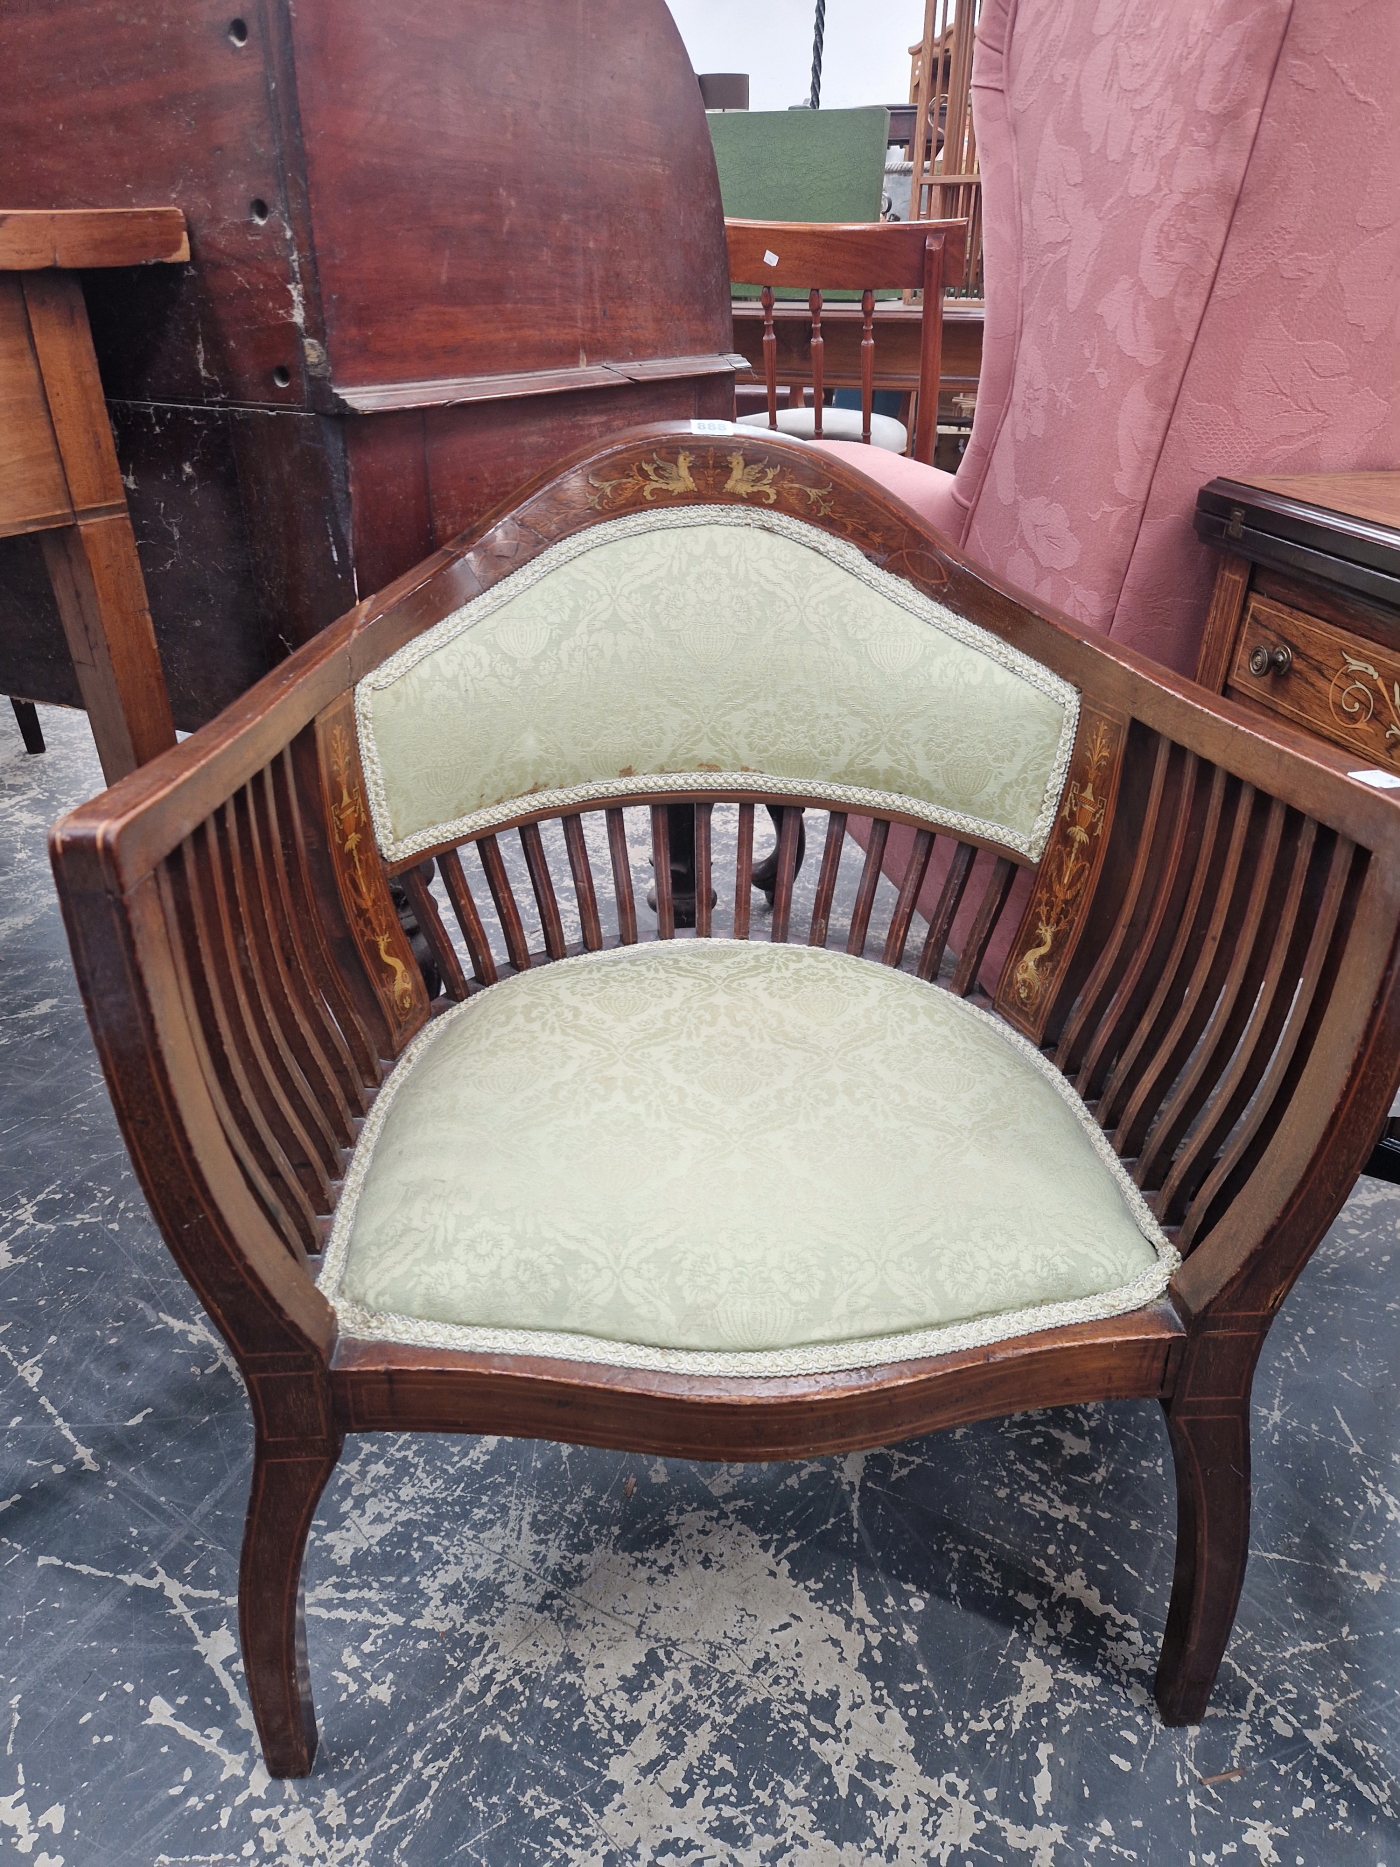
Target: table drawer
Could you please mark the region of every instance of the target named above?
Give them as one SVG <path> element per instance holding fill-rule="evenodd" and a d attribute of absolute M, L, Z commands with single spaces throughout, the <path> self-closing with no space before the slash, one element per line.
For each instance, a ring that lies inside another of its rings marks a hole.
<path fill-rule="evenodd" d="M 1268 598 L 1254 595 L 1249 601 L 1225 692 L 1287 719 L 1376 764 L 1400 766 L 1400 656 L 1362 637 L 1351 635 Z"/>

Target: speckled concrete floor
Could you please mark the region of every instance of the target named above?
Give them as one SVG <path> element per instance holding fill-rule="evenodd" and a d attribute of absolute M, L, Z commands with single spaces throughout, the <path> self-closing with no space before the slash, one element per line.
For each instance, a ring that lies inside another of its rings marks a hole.
<path fill-rule="evenodd" d="M 125 1160 L 77 1000 L 43 852 L 46 824 L 99 782 L 85 719 L 45 710 L 52 752 L 27 760 L 7 717 L 0 725 L 0 844 L 4 848 L 3 1219 L 0 1223 L 0 1554 L 5 1728 L 0 1770 L 0 1857 L 42 1867 L 183 1863 L 745 1863 L 1152 1863 L 1400 1867 L 1400 1678 L 1397 1192 L 1365 1181 L 1313 1262 L 1269 1341 L 1256 1386 L 1256 1511 L 1250 1575 L 1211 1714 L 1200 1730 L 1163 1731 L 1148 1696 L 1170 1579 L 1172 1503 L 1163 1426 L 1150 1404 L 1076 1408 L 979 1426 L 883 1452 L 793 1465 L 714 1467 L 504 1441 L 367 1438 L 352 1442 L 317 1516 L 308 1562 L 309 1645 L 323 1738 L 314 1776 L 298 1785 L 269 1782 L 258 1761 L 237 1658 L 234 1591 L 251 1433 L 239 1379 L 161 1246 Z"/>

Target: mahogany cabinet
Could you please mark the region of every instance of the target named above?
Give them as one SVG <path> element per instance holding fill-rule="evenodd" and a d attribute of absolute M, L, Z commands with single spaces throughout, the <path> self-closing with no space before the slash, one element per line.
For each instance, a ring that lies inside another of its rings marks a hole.
<path fill-rule="evenodd" d="M 192 253 L 188 266 L 86 274 L 87 307 L 177 726 L 193 729 L 346 608 L 491 511 L 563 457 L 622 428 L 658 418 L 730 415 L 734 363 L 722 212 L 699 87 L 664 0 L 427 0 L 407 9 L 350 0 L 181 0 L 32 0 L 0 13 L 0 62 L 25 80 L 0 89 L 0 209 L 176 205 L 186 213 Z M 37 546 L 0 539 L 0 689 L 63 703 L 79 700 Z"/>
<path fill-rule="evenodd" d="M 1282 718 L 1343 748 L 1364 765 L 1400 775 L 1400 471 L 1212 481 L 1198 496 L 1195 524 L 1198 535 L 1222 551 L 1196 674 L 1202 685 Z"/>

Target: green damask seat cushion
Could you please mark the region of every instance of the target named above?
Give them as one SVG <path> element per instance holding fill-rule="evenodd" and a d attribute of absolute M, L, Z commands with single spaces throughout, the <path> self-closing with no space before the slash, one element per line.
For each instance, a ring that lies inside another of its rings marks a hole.
<path fill-rule="evenodd" d="M 351 1164 L 321 1278 L 348 1335 L 493 1352 L 546 1355 L 684 1372 L 753 1375 L 815 1371 L 907 1359 L 1135 1308 L 1161 1294 L 1177 1257 L 1065 1079 L 997 1020 L 906 974 L 825 950 L 745 942 L 684 940 L 639 946 L 552 964 L 493 986 L 430 1025 L 405 1054 L 373 1108 Z"/>

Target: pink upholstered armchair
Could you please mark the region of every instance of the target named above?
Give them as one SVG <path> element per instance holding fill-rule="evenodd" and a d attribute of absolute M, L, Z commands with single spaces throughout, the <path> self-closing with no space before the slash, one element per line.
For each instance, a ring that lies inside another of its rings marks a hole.
<path fill-rule="evenodd" d="M 1377 0 L 984 0 L 974 61 L 973 103 L 983 179 L 986 312 L 983 365 L 972 435 L 956 475 L 856 443 L 818 443 L 905 500 L 988 568 L 1087 625 L 1188 674 L 1194 673 L 1215 563 L 1190 523 L 1198 488 L 1216 475 L 1364 470 L 1400 464 L 1400 3 Z M 891 834 L 885 870 L 902 874 L 909 832 Z M 944 877 L 935 863 L 920 894 L 920 911 L 931 913 Z M 966 913 L 952 931 L 954 948 L 967 936 Z"/>
<path fill-rule="evenodd" d="M 974 66 L 974 108 L 983 175 L 987 309 L 983 371 L 972 436 L 956 476 L 853 444 L 823 444 L 891 488 L 989 568 L 1090 626 L 1190 674 L 1204 623 L 1214 559 L 1191 532 L 1197 489 L 1215 475 L 1392 468 L 1400 460 L 1400 4 L 1380 0 L 984 0 Z"/>

